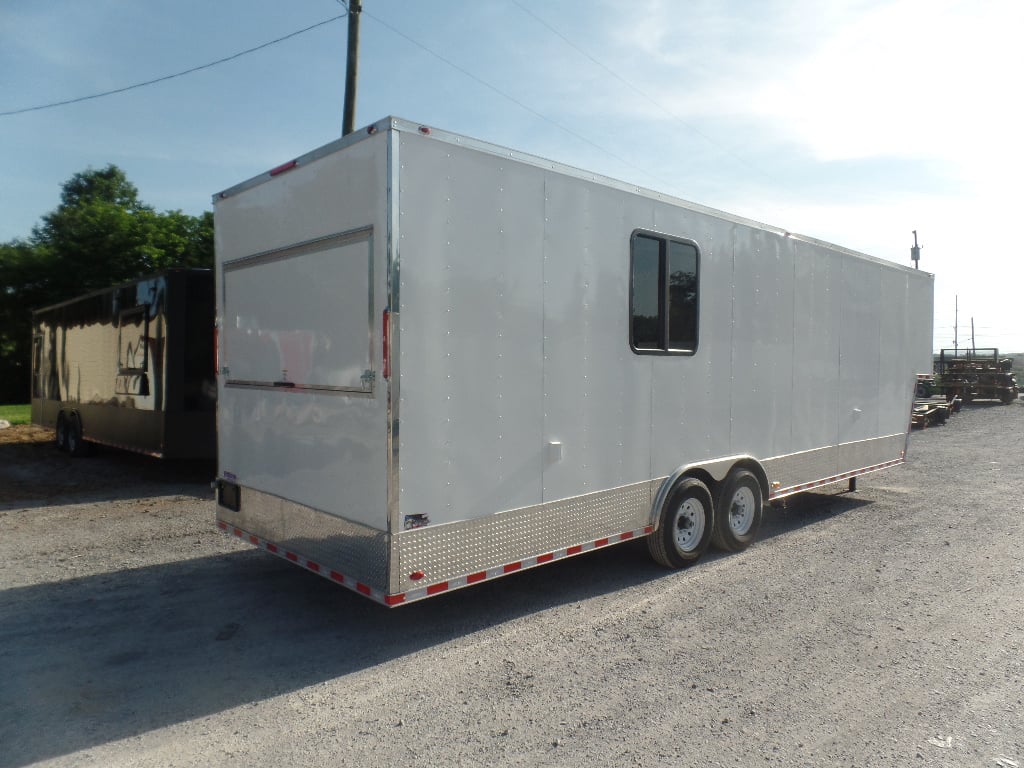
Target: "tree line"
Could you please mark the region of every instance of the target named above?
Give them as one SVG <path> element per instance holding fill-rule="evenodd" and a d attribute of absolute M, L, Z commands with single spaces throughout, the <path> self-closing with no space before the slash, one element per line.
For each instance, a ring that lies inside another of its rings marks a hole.
<path fill-rule="evenodd" d="M 110 165 L 100 170 L 89 169 L 76 174 L 63 185 L 59 207 L 43 216 L 27 238 L 0 243 L 0 403 L 23 403 L 29 401 L 31 372 L 31 311 L 168 268 L 213 266 L 213 216 L 209 211 L 195 217 L 176 210 L 158 212 L 141 201 L 138 190 L 119 167 Z"/>

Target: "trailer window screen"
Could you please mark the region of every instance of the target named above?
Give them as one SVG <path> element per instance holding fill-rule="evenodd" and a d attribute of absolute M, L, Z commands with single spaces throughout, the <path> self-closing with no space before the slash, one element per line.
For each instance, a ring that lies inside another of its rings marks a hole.
<path fill-rule="evenodd" d="M 368 234 L 359 239 L 339 236 L 224 265 L 222 359 L 228 384 L 301 389 L 371 392 L 373 379 L 371 360 L 371 248 Z"/>
<path fill-rule="evenodd" d="M 696 246 L 689 242 L 637 233 L 633 236 L 631 246 L 631 308 L 630 343 L 635 352 L 642 353 L 654 352 L 691 354 L 696 350 L 698 339 L 698 252 Z"/>

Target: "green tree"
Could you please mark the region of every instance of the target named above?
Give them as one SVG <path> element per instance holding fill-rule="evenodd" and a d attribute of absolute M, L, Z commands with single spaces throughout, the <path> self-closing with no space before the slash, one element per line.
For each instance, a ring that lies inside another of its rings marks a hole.
<path fill-rule="evenodd" d="M 0 402 L 24 402 L 30 389 L 31 310 L 61 302 L 82 294 L 173 267 L 213 267 L 213 220 L 210 211 L 196 217 L 177 210 L 159 213 L 141 201 L 138 190 L 119 167 L 110 165 L 100 170 L 89 169 L 76 174 L 63 185 L 60 206 L 41 218 L 28 239 L 0 243 Z"/>

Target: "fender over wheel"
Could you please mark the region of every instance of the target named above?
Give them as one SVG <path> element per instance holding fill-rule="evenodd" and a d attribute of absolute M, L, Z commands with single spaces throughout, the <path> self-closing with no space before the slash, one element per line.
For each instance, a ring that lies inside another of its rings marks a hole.
<path fill-rule="evenodd" d="M 714 514 L 712 497 L 706 485 L 695 478 L 682 478 L 668 495 L 660 513 L 658 529 L 647 537 L 650 554 L 657 563 L 671 569 L 685 568 L 698 561 L 710 543 L 714 525 Z"/>
<path fill-rule="evenodd" d="M 728 552 L 738 552 L 744 550 L 755 540 L 763 518 L 763 496 L 761 487 L 756 476 L 748 470 L 740 468 L 734 468 L 722 483 L 716 508 L 714 529 L 712 540 L 716 548 Z"/>

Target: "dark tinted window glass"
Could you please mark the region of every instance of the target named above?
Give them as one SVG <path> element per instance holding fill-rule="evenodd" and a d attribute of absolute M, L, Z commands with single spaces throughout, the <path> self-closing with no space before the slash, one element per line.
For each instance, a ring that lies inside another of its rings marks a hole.
<path fill-rule="evenodd" d="M 669 350 L 692 350 L 696 348 L 697 334 L 697 252 L 695 247 L 690 244 L 668 241 L 669 339 Z"/>
<path fill-rule="evenodd" d="M 638 236 L 633 239 L 632 258 L 632 324 L 631 331 L 633 347 L 639 349 L 661 349 L 660 306 L 660 242 L 653 238 Z"/>

